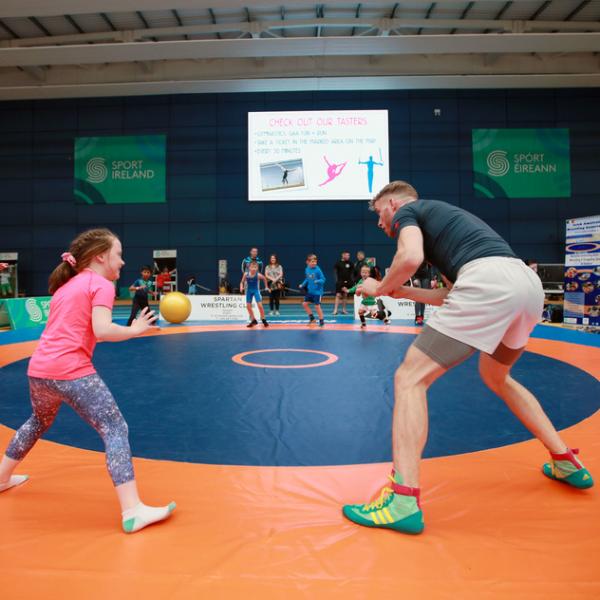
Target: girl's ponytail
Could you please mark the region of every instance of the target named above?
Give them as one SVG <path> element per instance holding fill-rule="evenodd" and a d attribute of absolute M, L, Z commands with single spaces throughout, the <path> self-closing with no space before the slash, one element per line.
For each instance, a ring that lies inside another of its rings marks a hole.
<path fill-rule="evenodd" d="M 94 257 L 109 250 L 117 237 L 114 233 L 107 229 L 92 229 L 82 233 L 74 239 L 70 246 L 69 251 L 61 254 L 62 262 L 54 269 L 49 278 L 49 293 L 54 294 L 59 288 L 84 269 L 88 267 Z"/>

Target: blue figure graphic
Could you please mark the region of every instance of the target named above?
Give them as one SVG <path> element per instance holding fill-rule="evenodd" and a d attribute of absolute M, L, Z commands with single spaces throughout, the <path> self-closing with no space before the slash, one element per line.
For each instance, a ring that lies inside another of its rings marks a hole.
<path fill-rule="evenodd" d="M 378 162 L 374 161 L 371 154 L 368 161 L 361 161 L 359 160 L 358 164 L 367 165 L 367 169 L 368 183 L 369 193 L 372 193 L 373 181 L 374 169 L 374 165 L 383 166 L 383 162 Z M 381 154 L 381 149 L 380 152 L 380 161 L 382 161 Z"/>

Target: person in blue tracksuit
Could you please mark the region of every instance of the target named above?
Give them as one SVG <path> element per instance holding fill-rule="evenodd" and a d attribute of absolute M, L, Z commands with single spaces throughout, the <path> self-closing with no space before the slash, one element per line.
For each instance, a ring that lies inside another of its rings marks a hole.
<path fill-rule="evenodd" d="M 315 323 L 315 318 L 309 304 L 313 304 L 319 317 L 319 327 L 324 327 L 324 319 L 321 304 L 321 299 L 324 289 L 325 277 L 322 271 L 317 265 L 317 256 L 314 254 L 309 254 L 306 260 L 305 279 L 299 287 L 304 290 L 305 294 L 303 306 L 309 317 L 309 324 Z"/>

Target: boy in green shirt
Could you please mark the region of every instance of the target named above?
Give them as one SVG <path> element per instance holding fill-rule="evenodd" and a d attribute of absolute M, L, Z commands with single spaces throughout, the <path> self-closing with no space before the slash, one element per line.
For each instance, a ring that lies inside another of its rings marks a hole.
<path fill-rule="evenodd" d="M 380 313 L 376 298 L 371 296 L 363 296 L 361 302 L 358 312 L 361 323 L 361 328 L 366 328 L 366 322 L 365 315 L 369 313 L 376 318 L 380 318 L 379 311 Z M 365 264 L 360 268 L 360 279 L 351 289 L 343 288 L 346 293 L 355 293 L 357 288 L 362 284 L 364 280 L 370 277 L 370 267 Z M 389 324 L 390 311 L 384 309 L 381 317 L 384 321 L 385 324 Z"/>

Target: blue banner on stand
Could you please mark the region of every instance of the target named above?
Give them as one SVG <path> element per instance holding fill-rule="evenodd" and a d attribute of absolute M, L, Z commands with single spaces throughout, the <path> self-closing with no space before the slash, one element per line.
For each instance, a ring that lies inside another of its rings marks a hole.
<path fill-rule="evenodd" d="M 566 220 L 566 246 L 564 288 L 564 323 L 594 327 L 600 327 L 600 215 Z"/>

